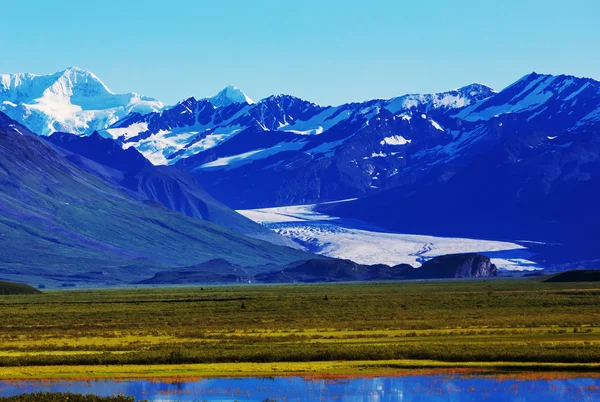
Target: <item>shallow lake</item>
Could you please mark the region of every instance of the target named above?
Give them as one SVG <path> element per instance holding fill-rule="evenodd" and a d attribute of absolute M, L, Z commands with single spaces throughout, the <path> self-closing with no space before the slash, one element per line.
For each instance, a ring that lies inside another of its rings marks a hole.
<path fill-rule="evenodd" d="M 455 402 L 472 401 L 504 402 L 509 401 L 600 401 L 600 378 L 537 379 L 526 379 L 462 376 L 435 375 L 431 376 L 417 376 L 358 378 L 329 380 L 294 377 L 254 378 L 226 378 L 189 380 L 177 382 L 158 380 L 139 380 L 59 381 L 0 381 L 0 397 L 40 391 L 87 393 L 108 396 L 120 393 L 151 401 L 251 401 L 261 402 L 268 398 L 280 401 L 335 401 L 360 402 L 375 401 L 379 402 L 394 401 L 451 401 Z"/>

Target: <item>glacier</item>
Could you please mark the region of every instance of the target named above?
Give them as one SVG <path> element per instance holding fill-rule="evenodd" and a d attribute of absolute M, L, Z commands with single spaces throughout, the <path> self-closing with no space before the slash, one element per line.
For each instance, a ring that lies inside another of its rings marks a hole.
<path fill-rule="evenodd" d="M 316 204 L 301 205 L 236 211 L 248 218 L 263 225 L 295 242 L 308 251 L 335 258 L 348 259 L 361 264 L 386 264 L 392 266 L 405 263 L 418 267 L 427 260 L 437 256 L 456 253 L 479 253 L 490 256 L 499 269 L 505 271 L 533 271 L 543 269 L 530 259 L 534 254 L 521 244 L 511 242 L 397 233 L 388 231 L 374 225 L 355 220 L 349 220 L 321 213 L 315 210 Z M 326 203 L 333 204 L 346 202 L 350 199 Z"/>

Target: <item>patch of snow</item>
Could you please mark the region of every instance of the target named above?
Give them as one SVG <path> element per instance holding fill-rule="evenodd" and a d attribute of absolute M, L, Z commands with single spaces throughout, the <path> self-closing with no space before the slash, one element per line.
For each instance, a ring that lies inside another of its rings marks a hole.
<path fill-rule="evenodd" d="M 399 135 L 395 135 L 393 136 L 384 138 L 380 143 L 380 145 L 384 145 L 384 144 L 396 146 L 408 144 L 412 142 L 412 140 L 408 140 L 403 137 Z"/>
<path fill-rule="evenodd" d="M 373 152 L 371 156 L 370 157 L 368 156 L 363 157 L 364 160 L 371 159 L 371 158 L 386 157 L 389 155 L 385 153 L 384 153 L 381 151 L 378 153 Z"/>
<path fill-rule="evenodd" d="M 438 123 L 433 120 L 430 120 L 431 123 L 433 127 L 437 129 L 437 130 L 444 131 L 445 131 Z"/>
<path fill-rule="evenodd" d="M 214 161 L 207 163 L 203 164 L 200 168 L 202 169 L 214 167 L 219 167 L 237 164 L 239 164 L 238 162 L 251 158 L 253 156 L 266 150 L 264 149 L 255 150 L 232 156 L 219 158 Z"/>
<path fill-rule="evenodd" d="M 109 134 L 111 138 L 116 139 L 122 137 L 126 140 L 137 136 L 141 133 L 148 131 L 148 126 L 147 122 L 138 122 L 127 127 L 119 128 L 110 128 L 103 131 L 108 134 Z"/>
<path fill-rule="evenodd" d="M 280 152 L 299 150 L 306 144 L 304 141 L 293 141 L 291 142 L 283 142 L 269 148 L 254 150 L 240 154 L 218 158 L 214 161 L 205 163 L 194 170 L 222 168 L 226 169 L 236 167 L 250 163 L 254 161 L 267 158 Z"/>
<path fill-rule="evenodd" d="M 24 135 L 14 124 L 10 124 L 12 125 L 9 125 L 9 127 L 22 136 Z"/>

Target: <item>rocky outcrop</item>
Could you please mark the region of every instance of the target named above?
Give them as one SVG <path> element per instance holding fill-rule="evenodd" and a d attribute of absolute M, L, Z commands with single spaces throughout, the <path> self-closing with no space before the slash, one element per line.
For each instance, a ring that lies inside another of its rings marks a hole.
<path fill-rule="evenodd" d="M 279 270 L 258 274 L 255 278 L 257 282 L 275 283 L 306 282 L 371 281 L 434 279 L 469 278 L 489 277 L 497 275 L 497 268 L 488 257 L 477 254 L 455 254 L 436 257 L 424 264 L 419 268 L 415 268 L 408 264 L 402 264 L 391 267 L 385 264 L 369 265 L 363 265 L 347 260 L 332 259 L 328 260 L 310 260 L 300 263 L 291 265 Z"/>
<path fill-rule="evenodd" d="M 167 271 L 158 272 L 151 278 L 138 282 L 138 284 L 147 285 L 184 284 L 214 284 L 247 283 L 251 282 L 251 278 L 243 267 L 231 263 L 224 259 L 215 259 L 200 264 Z"/>
<path fill-rule="evenodd" d="M 428 261 L 416 270 L 419 279 L 438 278 L 473 278 L 497 276 L 497 267 L 491 262 L 490 258 L 480 254 L 471 253 L 465 254 L 454 254 L 439 256 Z"/>

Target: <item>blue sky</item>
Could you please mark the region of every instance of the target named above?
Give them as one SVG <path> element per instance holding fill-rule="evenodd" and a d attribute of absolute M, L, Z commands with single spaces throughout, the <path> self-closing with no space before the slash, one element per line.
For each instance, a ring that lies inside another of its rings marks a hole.
<path fill-rule="evenodd" d="M 155 97 L 167 103 L 174 103 L 188 96 L 209 97 L 228 84 L 235 84 L 255 100 L 276 93 L 288 93 L 322 104 L 334 104 L 403 94 L 441 91 L 480 81 L 499 90 L 530 71 L 558 74 L 563 73 L 600 79 L 600 3 L 596 0 L 497 1 L 425 0 L 419 1 L 381 0 L 376 2 L 319 0 L 287 1 L 264 0 L 246 1 L 164 1 L 82 0 L 30 1 L 26 3 L 14 1 L 2 5 L 2 21 L 0 28 L 0 73 L 29 72 L 44 74 L 75 66 L 95 72 L 114 92 L 136 92 Z"/>

